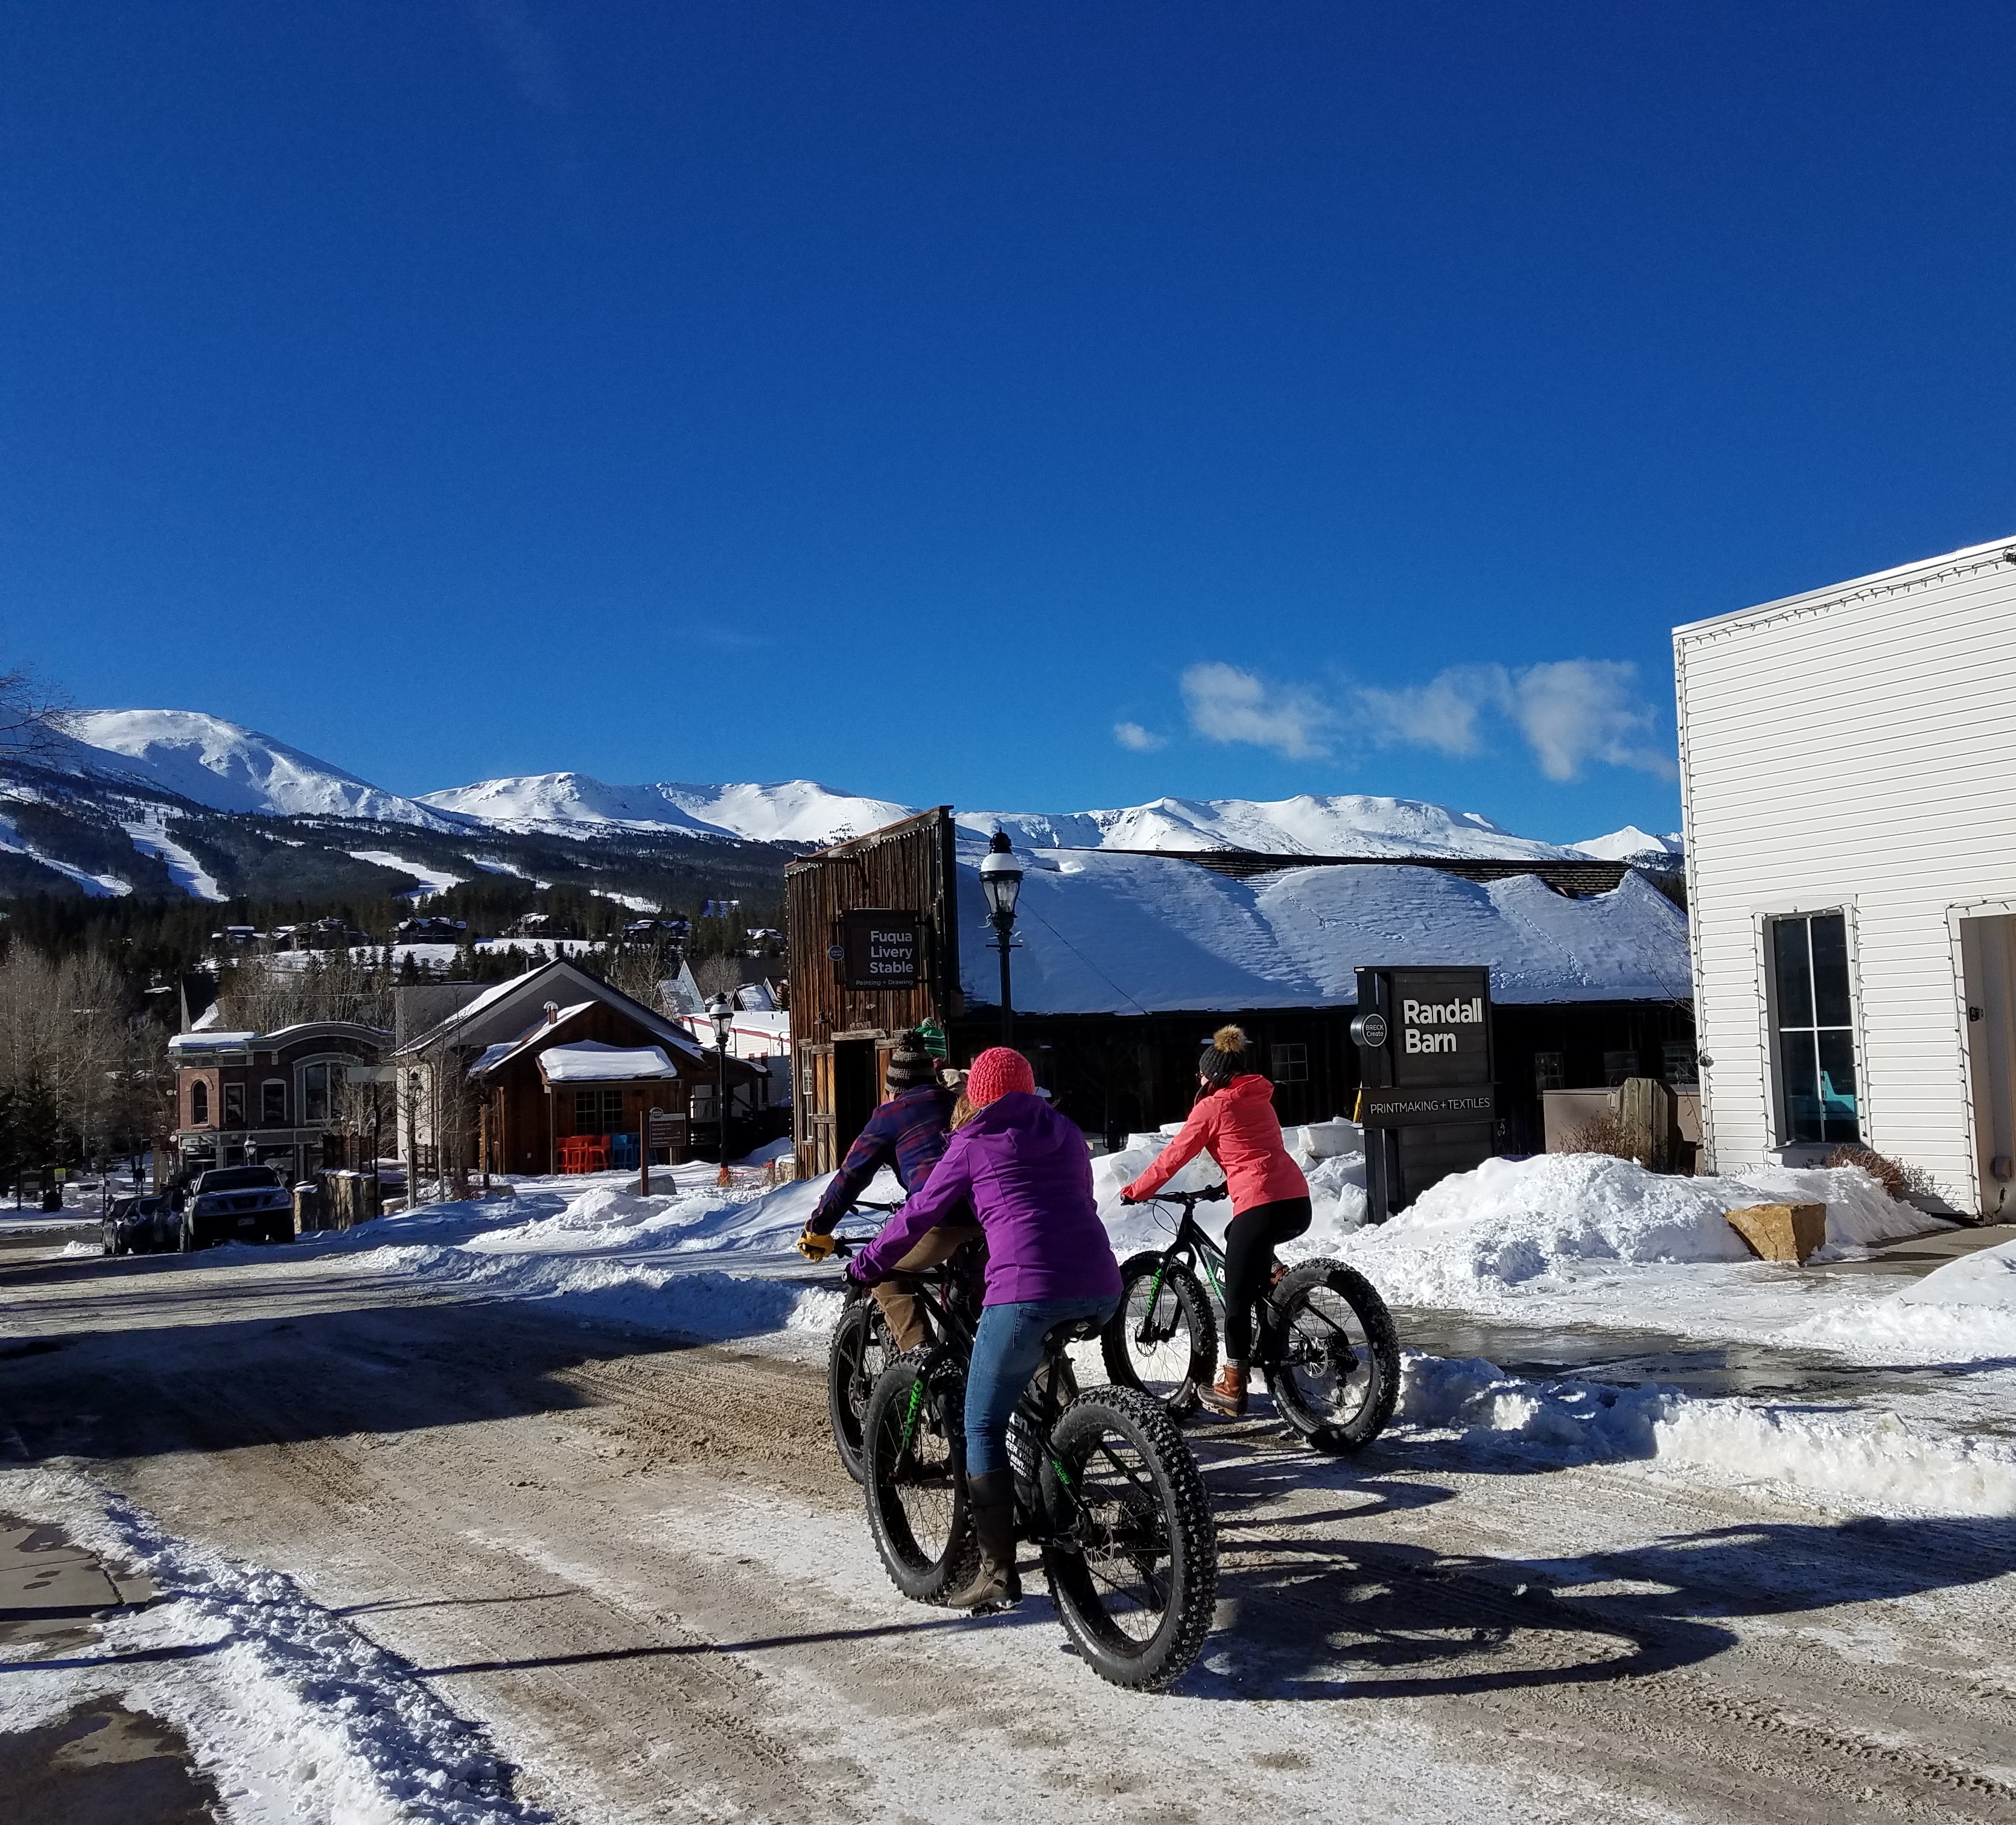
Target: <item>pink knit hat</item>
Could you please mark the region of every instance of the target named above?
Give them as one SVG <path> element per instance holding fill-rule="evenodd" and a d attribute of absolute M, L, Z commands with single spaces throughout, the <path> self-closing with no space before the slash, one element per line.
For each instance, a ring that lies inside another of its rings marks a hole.
<path fill-rule="evenodd" d="M 1035 1088 L 1033 1071 L 1028 1060 L 1018 1051 L 997 1046 L 982 1051 L 972 1062 L 964 1086 L 967 1098 L 975 1109 L 985 1107 L 1010 1092 L 1032 1092 Z"/>

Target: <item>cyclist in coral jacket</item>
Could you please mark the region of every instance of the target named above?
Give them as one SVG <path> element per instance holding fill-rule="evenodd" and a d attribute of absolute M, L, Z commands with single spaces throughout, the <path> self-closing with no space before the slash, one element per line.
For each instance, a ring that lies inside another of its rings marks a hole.
<path fill-rule="evenodd" d="M 1225 1362 L 1219 1382 L 1198 1397 L 1216 1412 L 1237 1418 L 1247 1411 L 1248 1366 L 1252 1348 L 1252 1306 L 1275 1267 L 1275 1247 L 1307 1232 L 1312 1218 L 1307 1179 L 1284 1146 L 1269 1080 L 1249 1067 L 1247 1037 L 1236 1024 L 1220 1028 L 1203 1053 L 1198 1067 L 1201 1093 L 1178 1136 L 1121 1194 L 1126 1202 L 1145 1201 L 1201 1152 L 1208 1151 L 1225 1173 L 1235 1214 L 1225 1233 Z"/>

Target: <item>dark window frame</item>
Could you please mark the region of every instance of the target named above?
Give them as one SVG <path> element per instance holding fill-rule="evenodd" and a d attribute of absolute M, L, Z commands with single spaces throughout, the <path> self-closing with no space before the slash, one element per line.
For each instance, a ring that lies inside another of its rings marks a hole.
<path fill-rule="evenodd" d="M 1852 961 L 1852 937 L 1846 909 L 1838 907 L 1766 916 L 1762 922 L 1762 956 L 1767 986 L 1767 1015 L 1773 1095 L 1773 1127 L 1778 1147 L 1859 1144 L 1865 1131 L 1861 1059 L 1857 1036 L 1858 988 Z"/>

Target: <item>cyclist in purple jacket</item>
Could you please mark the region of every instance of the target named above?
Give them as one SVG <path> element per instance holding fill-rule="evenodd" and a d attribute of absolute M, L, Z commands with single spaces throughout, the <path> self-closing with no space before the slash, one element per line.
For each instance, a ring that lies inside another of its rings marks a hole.
<path fill-rule="evenodd" d="M 1020 1600 L 1015 1557 L 1013 1485 L 1005 1440 L 1013 1409 L 1042 1360 L 1045 1334 L 1063 1321 L 1110 1316 L 1121 1292 L 1118 1266 L 1094 1204 L 1089 1150 L 1080 1129 L 1035 1094 L 1032 1071 L 1021 1053 L 996 1046 L 974 1060 L 965 1090 L 975 1115 L 952 1134 L 927 1183 L 895 1212 L 876 1240 L 849 1262 L 848 1276 L 872 1287 L 890 1275 L 925 1236 L 970 1201 L 988 1244 L 984 1303 L 969 1365 L 965 1408 L 966 1464 L 970 1499 L 981 1557 L 974 1583 L 946 1600 L 957 1607 L 992 1607 Z"/>
<path fill-rule="evenodd" d="M 833 1230 L 884 1165 L 891 1166 L 907 1193 L 920 1190 L 945 1150 L 956 1097 L 938 1083 L 938 1063 L 914 1030 L 901 1034 L 885 1067 L 890 1097 L 874 1110 L 808 1220 L 797 1247 L 808 1259 L 822 1260 L 833 1253 Z M 982 1233 L 967 1212 L 932 1231 L 896 1265 L 900 1272 L 873 1289 L 900 1352 L 921 1347 L 931 1340 L 909 1273 L 941 1264 Z"/>

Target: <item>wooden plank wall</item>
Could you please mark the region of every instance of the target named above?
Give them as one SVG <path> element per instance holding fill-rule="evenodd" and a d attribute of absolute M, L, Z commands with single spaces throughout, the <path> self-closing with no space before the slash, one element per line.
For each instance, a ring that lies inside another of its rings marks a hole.
<path fill-rule="evenodd" d="M 933 1017 L 944 1025 L 960 1010 L 956 923 L 956 831 L 950 806 L 942 806 L 794 862 L 786 871 L 786 927 L 792 967 L 791 1010 L 794 1081 L 794 1142 L 802 1174 L 830 1170 L 852 1137 L 838 1132 L 833 1046 L 836 1042 L 887 1041 L 898 1031 Z M 895 991 L 848 991 L 827 951 L 841 941 L 843 913 L 859 908 L 914 912 L 922 921 L 924 943 L 923 981 L 914 989 Z"/>

